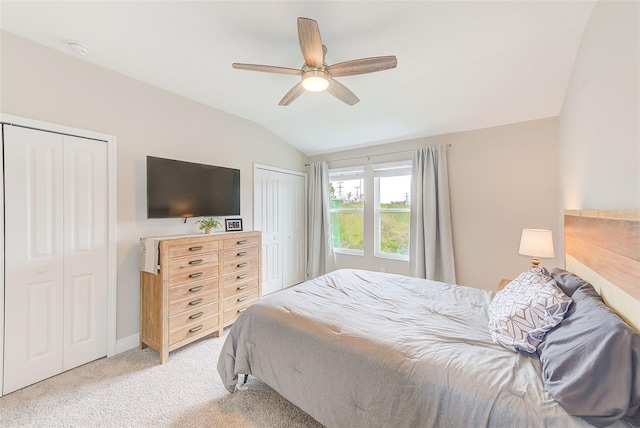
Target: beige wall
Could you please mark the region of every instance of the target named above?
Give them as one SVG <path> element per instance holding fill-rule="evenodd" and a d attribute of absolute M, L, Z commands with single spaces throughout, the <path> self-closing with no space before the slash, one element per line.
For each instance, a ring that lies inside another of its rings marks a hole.
<path fill-rule="evenodd" d="M 539 228 L 552 230 L 556 244 L 556 259 L 543 260 L 543 265 L 550 267 L 560 266 L 562 258 L 558 255 L 557 246 L 559 229 L 558 204 L 558 158 L 557 119 L 551 118 L 510 125 L 401 142 L 363 149 L 312 157 L 309 161 L 328 160 L 331 166 L 367 165 L 388 160 L 409 159 L 412 153 L 401 153 L 391 156 L 382 156 L 344 161 L 336 160 L 414 149 L 419 147 L 451 144 L 448 153 L 453 236 L 457 283 L 488 289 L 495 289 L 500 279 L 514 277 L 529 266 L 529 258 L 517 254 L 521 229 L 526 228 Z M 388 272 L 408 274 L 408 263 L 373 257 L 373 245 L 370 238 L 365 247 L 365 256 L 337 255 L 338 267 L 354 267 L 378 271 L 382 266 Z M 373 209 L 366 209 L 365 226 L 372 235 Z"/>
<path fill-rule="evenodd" d="M 640 5 L 637 1 L 598 1 L 585 30 L 559 119 L 559 144 L 561 209 L 640 209 L 640 35 L 639 31 Z"/>
<path fill-rule="evenodd" d="M 87 62 L 42 46 L 2 31 L 1 36 L 1 97 L 0 112 L 113 135 L 117 137 L 118 269 L 117 338 L 122 340 L 139 332 L 139 274 L 136 266 L 139 237 L 191 233 L 197 230 L 192 221 L 185 225 L 181 220 L 146 220 L 145 156 L 150 155 L 238 168 L 241 172 L 241 209 L 245 229 L 250 230 L 253 225 L 253 162 L 304 172 L 305 156 L 300 152 L 259 125 L 98 67 Z"/>

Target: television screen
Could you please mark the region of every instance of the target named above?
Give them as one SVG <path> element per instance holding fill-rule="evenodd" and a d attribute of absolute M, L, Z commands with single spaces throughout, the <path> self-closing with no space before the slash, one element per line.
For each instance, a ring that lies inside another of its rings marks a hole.
<path fill-rule="evenodd" d="M 221 216 L 240 215 L 240 170 L 229 168 L 147 156 L 147 218 L 179 218 L 209 216 Z"/>

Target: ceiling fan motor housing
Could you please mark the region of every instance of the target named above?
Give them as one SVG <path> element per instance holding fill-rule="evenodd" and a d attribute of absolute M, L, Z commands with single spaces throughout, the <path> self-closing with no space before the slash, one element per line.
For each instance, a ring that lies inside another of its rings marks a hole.
<path fill-rule="evenodd" d="M 309 66 L 304 66 L 302 70 L 302 84 L 305 89 L 309 91 L 315 92 L 319 92 L 325 90 L 329 85 L 329 74 L 325 67 L 321 69 L 313 68 L 307 67 Z"/>

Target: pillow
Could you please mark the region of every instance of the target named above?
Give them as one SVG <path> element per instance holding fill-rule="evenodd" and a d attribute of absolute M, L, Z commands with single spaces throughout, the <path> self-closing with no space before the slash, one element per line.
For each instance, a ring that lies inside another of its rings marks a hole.
<path fill-rule="evenodd" d="M 551 277 L 555 280 L 558 286 L 567 296 L 571 297 L 577 289 L 585 285 L 591 286 L 590 284 L 582 279 L 571 272 L 559 268 L 555 268 L 550 273 Z"/>
<path fill-rule="evenodd" d="M 640 335 L 636 332 L 606 306 L 593 287 L 587 283 L 573 293 L 574 304 L 561 325 L 547 333 L 543 342 L 538 345 L 538 353 L 542 364 L 545 389 L 571 415 L 581 417 L 591 424 L 598 426 L 609 425 L 622 418 L 635 425 L 640 424 Z"/>
<path fill-rule="evenodd" d="M 572 301 L 556 286 L 556 282 L 543 267 L 536 267 L 521 274 L 495 295 L 489 307 L 489 329 L 493 341 L 515 352 L 520 351 L 531 353 L 535 352 L 538 344 L 543 340 L 545 333 L 562 321 Z"/>

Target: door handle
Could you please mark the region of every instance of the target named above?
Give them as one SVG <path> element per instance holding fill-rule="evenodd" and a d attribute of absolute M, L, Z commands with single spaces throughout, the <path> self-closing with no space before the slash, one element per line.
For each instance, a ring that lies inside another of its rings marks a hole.
<path fill-rule="evenodd" d="M 242 275 L 238 275 L 237 278 L 238 279 L 243 279 L 247 277 L 247 274 L 240 274 Z"/>
<path fill-rule="evenodd" d="M 203 325 L 199 325 L 199 326 L 192 328 L 188 331 L 191 333 L 194 333 L 202 329 L 203 327 Z"/>
<path fill-rule="evenodd" d="M 193 287 L 188 290 L 190 292 L 194 292 L 199 291 L 203 289 L 203 286 L 202 285 L 200 286 Z"/>
<path fill-rule="evenodd" d="M 237 253 L 237 256 L 241 257 L 244 256 L 245 256 L 249 253 L 245 252 L 241 252 Z"/>
<path fill-rule="evenodd" d="M 249 264 L 247 263 L 241 263 L 236 266 L 239 268 L 245 267 Z"/>
<path fill-rule="evenodd" d="M 203 246 L 193 246 L 195 247 L 191 247 L 190 246 L 189 251 L 199 251 L 203 249 Z"/>
<path fill-rule="evenodd" d="M 189 315 L 189 319 L 196 319 L 202 316 L 203 316 L 203 312 L 199 312 L 199 313 L 194 314 L 190 316 Z"/>
<path fill-rule="evenodd" d="M 247 300 L 248 298 L 248 296 L 244 296 L 244 297 L 239 298 L 238 297 L 237 302 L 242 302 Z"/>
<path fill-rule="evenodd" d="M 188 262 L 190 266 L 191 265 L 197 265 L 203 263 L 203 259 L 199 259 L 197 260 L 193 260 Z"/>
<path fill-rule="evenodd" d="M 247 243 L 247 240 L 239 240 L 241 241 L 237 241 L 237 245 L 243 245 Z"/>
<path fill-rule="evenodd" d="M 190 273 L 189 278 L 197 278 L 203 275 L 203 272 L 198 272 L 196 273 L 191 274 Z"/>
<path fill-rule="evenodd" d="M 189 306 L 190 305 L 194 306 L 199 304 L 203 302 L 203 299 L 201 298 L 199 299 L 194 300 L 190 302 L 189 301 Z"/>
<path fill-rule="evenodd" d="M 245 289 L 249 286 L 245 285 L 243 285 L 236 288 L 238 289 L 236 290 L 240 291 Z"/>

